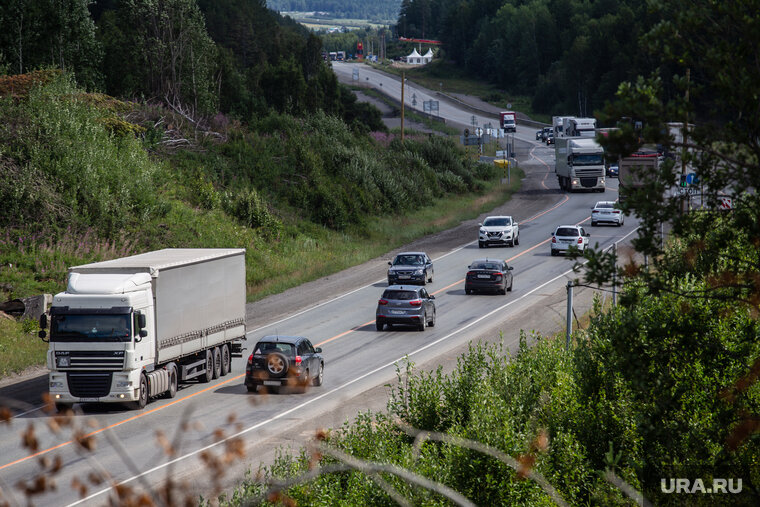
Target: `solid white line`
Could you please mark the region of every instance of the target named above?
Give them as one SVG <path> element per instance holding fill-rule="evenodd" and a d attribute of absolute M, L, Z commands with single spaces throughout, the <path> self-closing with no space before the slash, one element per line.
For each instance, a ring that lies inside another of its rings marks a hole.
<path fill-rule="evenodd" d="M 162 464 L 124 480 L 118 484 L 123 485 L 133 481 L 145 475 L 152 474 L 157 471 L 225 443 L 230 440 L 238 437 L 287 416 L 292 413 L 346 388 L 378 372 L 395 365 L 407 357 L 411 357 L 450 338 L 471 327 L 507 307 L 520 301 L 559 279 L 573 272 L 572 268 L 519 297 L 495 309 L 449 334 L 399 358 L 374 369 L 329 391 L 308 400 L 292 408 L 278 414 L 266 420 L 262 421 L 212 444 L 206 446 Z M 113 487 L 108 487 L 68 505 L 75 506 L 92 499 L 109 491 Z"/>

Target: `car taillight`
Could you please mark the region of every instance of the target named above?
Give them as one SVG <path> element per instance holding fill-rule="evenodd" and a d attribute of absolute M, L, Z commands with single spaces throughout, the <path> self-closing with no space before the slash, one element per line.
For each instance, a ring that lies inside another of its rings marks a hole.
<path fill-rule="evenodd" d="M 410 301 L 410 305 L 413 306 L 420 306 L 422 302 L 420 301 L 422 300 L 412 300 L 414 301 Z"/>
<path fill-rule="evenodd" d="M 467 274 L 468 277 L 471 277 L 475 275 L 475 272 L 471 271 L 468 271 Z"/>
<path fill-rule="evenodd" d="M 622 212 L 619 210 L 614 210 L 613 213 L 615 214 L 619 214 Z"/>
<path fill-rule="evenodd" d="M 385 305 L 389 302 L 388 301 L 384 299 L 380 299 L 378 302 L 379 305 Z"/>
<path fill-rule="evenodd" d="M 557 243 L 556 237 L 552 237 L 552 243 Z"/>
<path fill-rule="evenodd" d="M 593 210 L 592 213 L 599 213 L 599 210 Z"/>
<path fill-rule="evenodd" d="M 249 365 L 252 364 L 253 360 L 254 354 L 251 354 L 249 357 L 247 362 Z"/>
<path fill-rule="evenodd" d="M 581 237 L 579 237 L 577 242 L 578 244 L 582 244 L 583 240 L 583 238 Z"/>
<path fill-rule="evenodd" d="M 297 355 L 295 358 L 295 363 L 296 365 L 300 365 L 302 361 L 302 360 L 301 356 Z"/>

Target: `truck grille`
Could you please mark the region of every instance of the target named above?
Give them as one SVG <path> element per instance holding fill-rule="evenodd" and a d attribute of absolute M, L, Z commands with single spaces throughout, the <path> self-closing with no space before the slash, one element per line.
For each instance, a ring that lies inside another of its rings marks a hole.
<path fill-rule="evenodd" d="M 575 175 L 582 178 L 585 177 L 604 177 L 604 167 L 602 166 L 598 167 L 586 168 L 577 167 L 576 165 L 575 170 Z"/>
<path fill-rule="evenodd" d="M 67 374 L 67 380 L 70 393 L 75 397 L 86 398 L 98 398 L 108 396 L 111 386 L 112 373 L 77 373 L 71 372 Z"/>
<path fill-rule="evenodd" d="M 124 351 L 72 351 L 69 353 L 70 361 L 70 366 L 67 368 L 61 368 L 61 370 L 83 370 L 106 371 L 122 371 L 124 368 Z"/>

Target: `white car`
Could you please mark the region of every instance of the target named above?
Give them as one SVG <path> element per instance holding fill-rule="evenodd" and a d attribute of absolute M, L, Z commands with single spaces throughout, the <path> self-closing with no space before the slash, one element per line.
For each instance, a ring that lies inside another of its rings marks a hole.
<path fill-rule="evenodd" d="M 514 246 L 519 244 L 519 227 L 517 222 L 513 220 L 511 216 L 489 216 L 480 225 L 478 236 L 478 244 L 479 248 L 483 248 L 493 244 Z"/>
<path fill-rule="evenodd" d="M 552 233 L 551 248 L 551 255 L 555 256 L 562 253 L 566 253 L 573 246 L 582 252 L 588 247 L 590 234 L 587 233 L 582 226 L 570 225 L 561 225 Z"/>
<path fill-rule="evenodd" d="M 617 203 L 613 201 L 598 201 L 592 209 L 591 220 L 591 225 L 595 226 L 600 223 L 611 223 L 621 227 L 624 223 L 624 216 L 621 210 L 617 208 Z"/>

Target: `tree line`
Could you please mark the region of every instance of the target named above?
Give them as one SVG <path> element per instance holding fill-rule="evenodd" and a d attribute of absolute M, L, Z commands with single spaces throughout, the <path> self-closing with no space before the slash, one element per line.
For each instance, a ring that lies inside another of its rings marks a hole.
<path fill-rule="evenodd" d="M 264 0 L 168 0 L 160 3 L 143 0 L 105 0 L 95 3 L 85 0 L 27 2 L 23 0 L 9 0 L 0 7 L 0 74 L 20 74 L 40 68 L 57 68 L 72 74 L 80 87 L 122 98 L 163 102 L 189 115 L 208 115 L 219 112 L 247 120 L 273 110 L 299 116 L 319 110 L 381 129 L 379 115 L 356 103 L 351 93 L 339 85 L 334 75 L 323 62 L 321 42 L 304 27 L 268 9 Z"/>
<path fill-rule="evenodd" d="M 590 115 L 613 97 L 619 83 L 633 79 L 654 69 L 655 62 L 640 45 L 639 38 L 659 20 L 656 12 L 647 10 L 647 3 L 640 0 L 604 0 L 592 2 L 568 0 L 403 0 L 396 29 L 399 35 L 443 40 L 444 55 L 473 74 L 498 85 L 511 93 L 531 97 L 534 111 L 547 114 Z"/>

